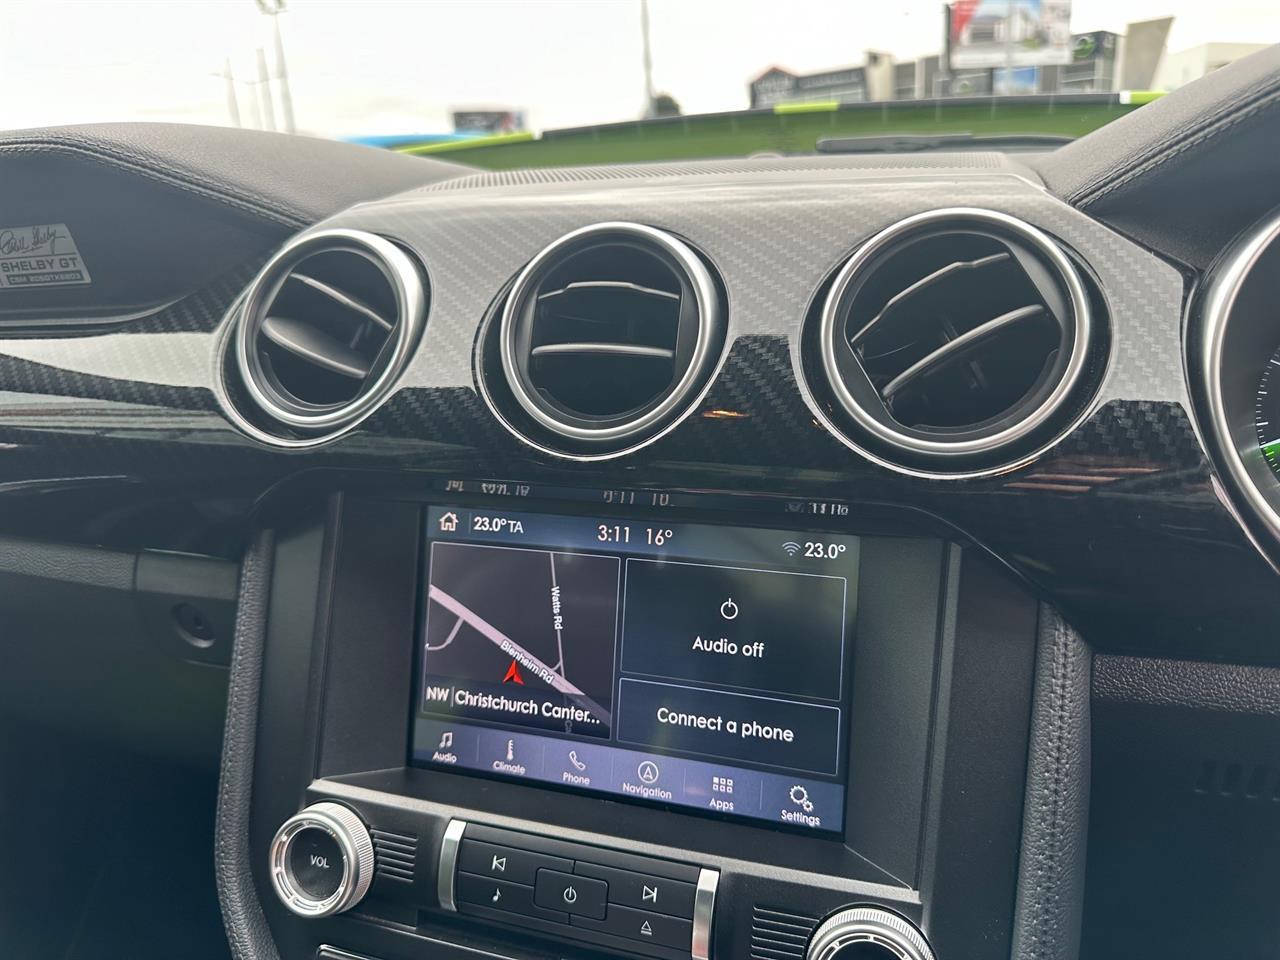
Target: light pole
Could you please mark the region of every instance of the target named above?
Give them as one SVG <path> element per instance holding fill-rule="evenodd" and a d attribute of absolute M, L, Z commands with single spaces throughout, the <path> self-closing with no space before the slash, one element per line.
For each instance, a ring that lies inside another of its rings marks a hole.
<path fill-rule="evenodd" d="M 258 80 L 258 90 L 261 101 L 263 120 L 265 124 L 265 129 L 276 131 L 274 104 L 269 74 L 264 50 L 258 46 L 256 53 Z"/>
<path fill-rule="evenodd" d="M 643 62 L 645 94 L 644 118 L 653 116 L 655 95 L 652 79 L 652 62 L 650 42 L 650 28 L 648 0 L 640 0 L 641 24 L 643 47 Z"/>
<path fill-rule="evenodd" d="M 279 22 L 279 15 L 286 11 L 287 0 L 254 0 L 263 14 L 271 17 L 273 32 L 276 78 L 279 86 L 280 102 L 284 133 L 296 133 L 293 108 L 286 61 Z"/>
<path fill-rule="evenodd" d="M 219 76 L 224 80 L 228 111 L 231 124 L 238 128 L 242 126 L 238 100 L 235 87 L 235 81 L 229 56 L 224 61 L 224 66 L 222 71 L 213 75 Z"/>

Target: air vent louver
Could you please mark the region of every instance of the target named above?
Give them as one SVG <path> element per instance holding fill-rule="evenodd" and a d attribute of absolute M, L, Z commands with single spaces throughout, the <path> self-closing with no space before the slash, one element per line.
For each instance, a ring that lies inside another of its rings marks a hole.
<path fill-rule="evenodd" d="M 829 386 L 833 412 L 858 448 L 899 469 L 941 476 L 971 475 L 1001 469 L 1026 457 L 1054 440 L 1081 405 L 1082 379 L 1097 344 L 1088 293 L 1072 261 L 1055 242 L 1035 228 L 1005 215 L 983 210 L 943 210 L 910 218 L 879 234 L 856 253 L 835 278 L 824 305 L 818 335 L 821 374 Z"/>
<path fill-rule="evenodd" d="M 334 230 L 312 234 L 289 245 L 266 265 L 250 289 L 239 318 L 235 338 L 237 369 L 243 390 L 256 407 L 254 424 L 265 427 L 272 440 L 312 438 L 336 431 L 367 415 L 385 396 L 411 354 L 424 322 L 426 295 L 419 272 L 407 255 L 386 239 L 356 231 Z"/>
<path fill-rule="evenodd" d="M 502 372 L 518 410 L 521 432 L 553 451 L 573 455 L 615 452 L 643 442 L 677 419 L 706 381 L 725 338 L 720 293 L 705 263 L 687 244 L 665 232 L 636 224 L 607 223 L 584 228 L 557 241 L 536 257 L 516 280 L 504 308 L 499 335 Z"/>

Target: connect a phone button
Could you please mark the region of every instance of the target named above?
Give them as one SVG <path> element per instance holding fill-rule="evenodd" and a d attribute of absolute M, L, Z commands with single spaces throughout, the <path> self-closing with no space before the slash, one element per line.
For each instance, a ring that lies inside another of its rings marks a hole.
<path fill-rule="evenodd" d="M 551 870 L 542 869 L 537 872 L 534 898 L 536 905 L 545 909 L 557 910 L 600 920 L 605 918 L 608 887 L 604 881 Z"/>
<path fill-rule="evenodd" d="M 569 924 L 586 929 L 687 952 L 691 949 L 693 922 L 667 915 L 610 904 L 607 917 L 603 922 L 578 916 L 571 916 Z"/>

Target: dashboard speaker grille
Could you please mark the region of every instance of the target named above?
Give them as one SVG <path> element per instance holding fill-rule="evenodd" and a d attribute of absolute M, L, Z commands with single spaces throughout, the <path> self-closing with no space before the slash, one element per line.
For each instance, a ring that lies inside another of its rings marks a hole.
<path fill-rule="evenodd" d="M 332 230 L 306 235 L 288 245 L 267 264 L 251 286 L 240 313 L 235 337 L 236 367 L 244 394 L 253 406 L 250 417 L 271 436 L 283 438 L 321 434 L 348 426 L 372 410 L 384 397 L 408 361 L 425 321 L 426 291 L 420 273 L 406 253 L 384 238 L 356 231 Z"/>
<path fill-rule="evenodd" d="M 559 452 L 571 454 L 614 451 L 630 447 L 657 433 L 678 418 L 705 384 L 725 339 L 722 297 L 707 265 L 685 242 L 663 231 L 637 224 L 607 223 L 584 228 L 558 240 L 535 258 L 516 280 L 504 306 L 499 334 L 502 371 L 521 422 L 529 425 L 532 438 Z"/>
<path fill-rule="evenodd" d="M 817 918 L 756 905 L 753 911 L 750 955 L 753 960 L 803 960 L 811 936 L 818 923 Z"/>
<path fill-rule="evenodd" d="M 817 345 L 834 409 L 858 445 L 892 465 L 940 475 L 973 473 L 1006 467 L 1057 436 L 1080 406 L 1081 386 L 1096 342 L 1093 305 L 1083 279 L 1066 251 L 1036 228 L 1003 214 L 979 210 L 944 210 L 909 218 L 874 237 L 847 262 L 835 278 L 822 309 Z"/>
<path fill-rule="evenodd" d="M 408 834 L 402 834 L 376 829 L 370 830 L 375 852 L 375 875 L 391 880 L 409 883 L 413 882 L 417 853 L 417 836 Z"/>

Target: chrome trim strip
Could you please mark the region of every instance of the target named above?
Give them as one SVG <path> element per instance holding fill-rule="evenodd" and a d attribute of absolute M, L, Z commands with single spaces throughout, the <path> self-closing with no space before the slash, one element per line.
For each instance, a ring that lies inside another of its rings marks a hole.
<path fill-rule="evenodd" d="M 588 441 L 625 440 L 660 423 L 690 401 L 690 394 L 699 377 L 705 375 L 711 349 L 712 331 L 722 324 L 715 284 L 708 269 L 687 244 L 665 231 L 640 224 L 622 221 L 607 221 L 583 227 L 564 235 L 537 254 L 517 277 L 503 307 L 499 331 L 501 363 L 510 389 L 521 409 L 546 430 L 573 440 Z M 597 235 L 603 240 L 612 234 L 626 236 L 659 246 L 680 264 L 693 290 L 699 319 L 698 332 L 690 362 L 679 381 L 656 407 L 640 417 L 617 426 L 598 428 L 577 427 L 549 415 L 533 399 L 519 378 L 515 353 L 515 331 L 520 305 L 526 298 L 536 274 L 566 247 Z"/>
<path fill-rule="evenodd" d="M 374 959 L 364 955 L 355 954 L 328 944 L 322 944 L 318 947 L 317 954 L 317 960 L 372 960 Z"/>
<path fill-rule="evenodd" d="M 667 360 L 673 360 L 675 351 L 670 349 L 632 344 L 623 344 L 603 342 L 574 341 L 539 346 L 532 349 L 528 355 L 532 358 L 545 356 L 591 354 L 640 357 Z"/>
<path fill-rule="evenodd" d="M 893 447 L 919 454 L 936 454 L 941 457 L 993 452 L 1032 433 L 1059 408 L 1084 373 L 1092 330 L 1092 316 L 1086 291 L 1075 267 L 1055 241 L 1035 227 L 1015 217 L 992 210 L 957 207 L 929 211 L 908 217 L 882 230 L 858 249 L 839 272 L 823 305 L 819 334 L 820 360 L 826 380 L 842 409 L 864 430 Z M 920 439 L 889 428 L 864 411 L 846 388 L 840 376 L 833 345 L 838 320 L 837 307 L 854 278 L 870 260 L 905 233 L 925 225 L 962 220 L 993 224 L 1017 234 L 1050 260 L 1066 284 L 1076 321 L 1072 353 L 1061 380 L 1044 400 L 1025 419 L 990 436 L 968 441 L 951 442 Z M 1008 469 L 1007 464 L 988 471 L 966 472 L 964 476 L 988 475 Z M 921 475 L 949 477 L 942 468 L 937 473 L 921 471 Z"/>
<path fill-rule="evenodd" d="M 1006 328 L 1047 313 L 1042 305 L 1028 305 L 998 316 L 971 329 L 928 354 L 892 380 L 882 390 L 882 394 L 887 400 L 907 385 L 927 373 L 950 362 L 973 345 L 1003 332 Z"/>
<path fill-rule="evenodd" d="M 299 282 L 317 291 L 344 306 L 374 322 L 389 332 L 394 328 L 394 324 L 384 318 L 367 305 L 353 296 L 347 294 L 331 285 L 302 273 L 293 272 L 288 275 L 287 280 Z"/>
<path fill-rule="evenodd" d="M 578 281 L 569 284 L 563 288 L 538 295 L 540 301 L 562 295 L 570 290 L 589 289 L 623 289 L 651 296 L 668 299 L 679 300 L 679 295 L 627 281 Z"/>
<path fill-rule="evenodd" d="M 451 819 L 442 838 L 437 880 L 437 893 L 441 908 L 451 912 L 457 912 L 455 889 L 456 870 L 461 841 L 467 826 L 467 822 L 459 819 Z"/>
<path fill-rule="evenodd" d="M 691 960 L 710 960 L 711 955 L 715 899 L 718 886 L 719 871 L 704 868 L 700 870 L 695 893 L 691 946 Z"/>
<path fill-rule="evenodd" d="M 1280 513 L 1263 495 L 1249 472 L 1233 439 L 1222 390 L 1222 356 L 1232 308 L 1243 284 L 1260 256 L 1280 237 L 1280 211 L 1271 215 L 1252 231 L 1241 236 L 1229 247 L 1226 256 L 1214 270 L 1203 297 L 1203 321 L 1200 377 L 1205 389 L 1205 401 L 1210 415 L 1203 427 L 1216 448 L 1231 480 L 1238 489 L 1247 504 L 1265 525 L 1273 536 L 1280 537 Z"/>
<path fill-rule="evenodd" d="M 895 310 L 920 292 L 942 279 L 967 270 L 979 270 L 996 263 L 1011 259 L 1011 254 L 1004 252 L 968 261 L 955 261 L 931 273 L 905 288 L 889 300 L 881 310 L 856 333 L 848 338 L 850 345 L 855 346 L 871 332 L 884 318 L 889 312 Z"/>

